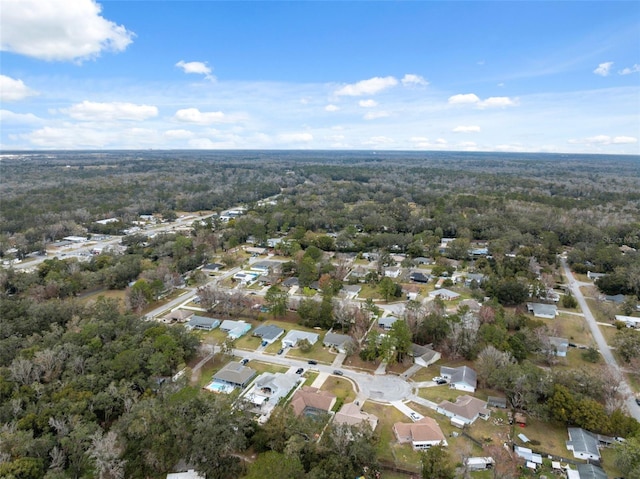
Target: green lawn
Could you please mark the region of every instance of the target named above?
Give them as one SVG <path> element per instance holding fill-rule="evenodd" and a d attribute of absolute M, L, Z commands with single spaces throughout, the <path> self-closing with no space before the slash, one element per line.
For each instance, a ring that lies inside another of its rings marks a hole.
<path fill-rule="evenodd" d="M 352 383 L 347 379 L 335 376 L 329 376 L 325 381 L 321 388 L 323 390 L 333 393 L 343 403 L 349 403 L 355 401 L 356 394 Z"/>
<path fill-rule="evenodd" d="M 443 386 L 438 386 L 423 388 L 419 388 L 419 396 L 423 398 L 434 402 L 438 404 L 439 403 L 445 400 L 448 400 L 452 402 L 456 401 L 457 397 L 467 394 L 466 392 L 450 388 L 448 385 L 441 385 Z"/>

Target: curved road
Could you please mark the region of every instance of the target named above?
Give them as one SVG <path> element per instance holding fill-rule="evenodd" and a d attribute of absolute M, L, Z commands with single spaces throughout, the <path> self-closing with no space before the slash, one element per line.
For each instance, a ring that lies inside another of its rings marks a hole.
<path fill-rule="evenodd" d="M 620 385 L 621 391 L 625 399 L 625 403 L 629 414 L 640 422 L 640 406 L 636 403 L 634 394 L 620 368 L 597 324 L 595 319 L 580 289 L 580 286 L 590 286 L 592 283 L 585 283 L 576 281 L 564 258 L 560 258 L 571 292 L 576 299 L 582 311 L 600 352 L 608 365 L 616 369 L 623 379 Z"/>

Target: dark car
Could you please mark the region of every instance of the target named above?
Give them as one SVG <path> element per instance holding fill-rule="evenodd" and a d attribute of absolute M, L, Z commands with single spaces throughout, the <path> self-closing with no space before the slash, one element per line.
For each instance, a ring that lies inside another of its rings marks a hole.
<path fill-rule="evenodd" d="M 436 381 L 436 384 L 441 385 L 447 384 L 447 381 L 445 379 L 441 379 Z"/>
<path fill-rule="evenodd" d="M 309 360 L 308 363 L 308 364 L 312 365 L 316 365 L 318 364 L 317 361 L 313 360 Z"/>
<path fill-rule="evenodd" d="M 282 347 L 278 352 L 277 354 L 280 355 L 284 352 L 284 350 Z"/>
<path fill-rule="evenodd" d="M 635 400 L 637 405 L 639 405 L 640 407 L 640 398 L 636 398 Z"/>
<path fill-rule="evenodd" d="M 240 363 L 243 365 L 246 365 L 249 361 L 249 359 L 247 358 L 243 358 L 245 359 L 242 359 Z"/>
<path fill-rule="evenodd" d="M 299 368 L 296 370 L 296 374 L 302 374 L 304 370 L 303 368 Z"/>
<path fill-rule="evenodd" d="M 335 375 L 339 376 L 343 376 L 344 373 L 342 371 L 338 370 L 334 370 L 333 373 Z"/>

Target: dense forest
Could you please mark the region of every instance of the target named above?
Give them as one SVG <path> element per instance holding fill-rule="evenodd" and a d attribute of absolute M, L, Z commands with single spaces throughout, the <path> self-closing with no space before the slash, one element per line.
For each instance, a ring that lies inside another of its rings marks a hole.
<path fill-rule="evenodd" d="M 216 259 L 229 268 L 242 262 L 237 245 L 265 245 L 270 237 L 284 239 L 274 250 L 287 259 L 279 280 L 295 276 L 303 289 L 318 283 L 319 297 L 304 299 L 295 308 L 301 325 L 326 329 L 339 328 L 361 341 L 377 308 L 372 300 L 357 310 L 336 297 L 346 279 L 346 260 L 369 254 L 375 264 L 361 280 L 385 302 L 402 295 L 403 278 L 394 281 L 384 275 L 385 267 L 416 265 L 423 258 L 431 263 L 430 273 L 452 287 L 454 270 L 479 276 L 467 286 L 471 298 L 484 302 L 477 315 L 462 307 L 452 315 L 440 300 L 426 305 L 409 302 L 403 319 L 382 341 L 371 337 L 357 354 L 364 361 L 402 362 L 412 343 L 433 345 L 450 358 L 475 361 L 481 385 L 504 392 L 513 407 L 537 417 L 577 425 L 606 434 L 638 437 L 640 425 L 623 413 L 611 371 L 547 371 L 557 359 L 545 354 L 544 325 L 524 314 L 524 305 L 532 296 L 543 302 L 563 283 L 558 257 L 564 253 L 574 272 L 604 274 L 596 283 L 602 295 L 623 295 L 622 305 L 604 311 L 612 320 L 616 313 L 635 314 L 640 292 L 640 165 L 639 157 L 390 152 L 57 152 L 3 155 L 0 161 L 0 254 L 6 265 L 0 274 L 0 478 L 160 478 L 182 460 L 212 478 L 265 477 L 264 470 L 290 478 L 348 478 L 377 469 L 376 436 L 366 429 L 330 427 L 318 443 L 300 439 L 316 433 L 317 424 L 282 410 L 262 427 L 222 396 L 206 394 L 182 381 L 164 381 L 202 353 L 198 336 L 182 328 L 139 319 L 143 311 L 158 298 L 185 284 L 201 288 L 208 280 L 198 268 Z M 14 260 L 29 261 L 66 236 L 117 235 L 138 223 L 140 215 L 154 215 L 165 221 L 186 213 L 195 214 L 189 231 L 148 235 L 143 231 L 123 236 L 120 250 L 94 255 L 87 259 L 48 257 L 32 270 L 13 268 Z M 252 305 L 249 294 L 228 295 L 202 288 L 200 297 L 207 311 L 230 318 Z M 640 367 L 640 335 L 621 326 L 615 340 L 629 368 Z M 97 290 L 125 290 L 125 306 L 104 298 L 87 305 L 81 297 Z M 283 315 L 289 306 L 276 284 L 265 297 L 273 316 Z M 218 214 L 241 204 L 245 214 L 224 223 Z M 585 348 L 584 360 L 598 362 L 598 352 Z M 260 454 L 253 464 L 241 461 L 249 450 Z M 563 294 L 562 305 L 575 309 L 573 297 Z M 473 256 L 472 248 L 486 248 L 487 254 Z M 628 471 L 640 468 L 637 459 L 630 461 Z M 443 252 L 442 238 L 452 238 Z M 107 225 L 95 221 L 116 218 Z"/>

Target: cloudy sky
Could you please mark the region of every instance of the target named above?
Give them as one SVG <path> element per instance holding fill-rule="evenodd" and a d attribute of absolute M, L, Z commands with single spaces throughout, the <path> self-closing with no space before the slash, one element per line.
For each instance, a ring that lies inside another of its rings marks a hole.
<path fill-rule="evenodd" d="M 174 149 L 362 149 L 569 152 L 640 154 L 640 2 L 625 1 L 517 2 L 394 2 L 388 1 L 320 2 L 17 0 L 0 0 L 0 41 L 0 149 Z"/>

